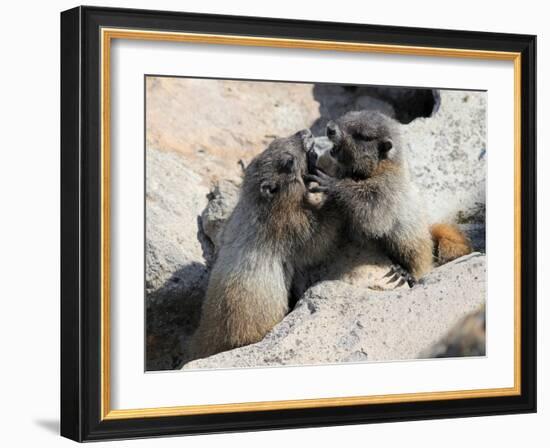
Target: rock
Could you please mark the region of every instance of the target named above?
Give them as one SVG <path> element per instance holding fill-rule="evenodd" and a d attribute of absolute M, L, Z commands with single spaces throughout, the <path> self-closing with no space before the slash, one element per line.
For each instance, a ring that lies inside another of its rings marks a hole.
<path fill-rule="evenodd" d="M 199 239 L 203 245 L 203 254 L 209 266 L 213 261 L 216 251 L 220 246 L 223 227 L 237 203 L 239 198 L 239 187 L 235 182 L 223 180 L 215 184 L 212 190 L 207 196 L 208 200 L 208 204 L 201 214 L 199 234 Z"/>
<path fill-rule="evenodd" d="M 185 365 L 183 369 L 261 367 L 272 366 L 351 362 L 400 360 L 423 357 L 428 350 L 442 340 L 459 321 L 485 303 L 485 281 L 486 263 L 484 254 L 474 253 L 435 269 L 411 290 L 373 291 L 336 280 L 324 281 L 309 289 L 293 311 L 259 343 L 224 352 L 204 359 L 195 360 Z"/>
<path fill-rule="evenodd" d="M 239 180 L 242 171 L 238 161 L 242 159 L 247 161 L 260 152 L 276 137 L 286 136 L 299 130 L 310 126 L 319 115 L 319 105 L 313 96 L 313 85 L 302 83 L 281 83 L 199 79 L 187 78 L 147 77 L 146 83 L 147 107 L 147 147 L 154 147 L 161 150 L 178 152 L 185 157 L 187 166 L 200 175 L 205 186 L 209 187 L 212 181 L 224 179 Z"/>
<path fill-rule="evenodd" d="M 399 89 L 383 87 L 324 84 L 313 84 L 313 93 L 315 100 L 319 102 L 320 117 L 310 126 L 315 135 L 324 135 L 327 122 L 337 118 L 347 112 L 355 110 L 377 110 L 403 123 L 408 123 L 419 117 L 430 117 L 439 107 L 440 102 L 439 91 L 432 89 L 415 89 L 403 88 Z"/>
<path fill-rule="evenodd" d="M 172 282 L 176 268 L 183 266 L 203 263 L 201 247 L 197 239 L 198 226 L 197 219 L 207 204 L 208 189 L 201 185 L 200 178 L 186 167 L 184 159 L 175 153 L 171 153 L 149 150 L 147 154 L 146 195 L 146 230 L 147 234 L 146 249 L 147 268 L 146 285 L 148 296 L 160 289 L 174 287 L 187 289 L 194 286 L 195 276 L 182 277 L 176 282 Z"/>
<path fill-rule="evenodd" d="M 441 90 L 440 95 L 440 108 L 431 118 L 418 118 L 402 128 L 403 138 L 409 152 L 410 167 L 414 179 L 424 196 L 426 208 L 433 222 L 449 220 L 461 223 L 476 223 L 485 225 L 486 167 L 486 93 L 482 92 Z"/>
<path fill-rule="evenodd" d="M 235 81 L 186 78 L 154 77 L 146 78 L 147 122 L 146 144 L 148 148 L 177 152 L 185 156 L 187 166 L 200 175 L 203 183 L 209 187 L 212 181 L 224 179 L 239 180 L 241 171 L 238 160 L 248 161 L 266 147 L 274 138 L 285 136 L 304 128 L 311 128 L 316 134 L 324 134 L 327 121 L 335 118 L 350 110 L 370 109 L 382 111 L 406 124 L 417 117 L 430 117 L 439 104 L 438 90 L 429 89 L 395 89 L 371 86 L 343 86 L 328 84 Z"/>
<path fill-rule="evenodd" d="M 479 252 L 486 252 L 486 239 L 485 224 L 475 223 L 470 224 L 458 224 L 458 227 L 466 234 L 470 241 L 472 246 L 473 250 Z"/>
<path fill-rule="evenodd" d="M 192 332 L 196 323 L 207 278 L 207 271 L 200 244 L 197 238 L 198 228 L 197 218 L 206 205 L 208 189 L 202 185 L 198 176 L 187 168 L 184 159 L 177 154 L 149 149 L 147 153 L 146 194 L 146 300 L 147 322 L 147 370 L 173 368 L 179 365 L 178 352 L 179 338 Z"/>
<path fill-rule="evenodd" d="M 482 305 L 479 309 L 467 316 L 454 326 L 446 336 L 423 354 L 422 356 L 428 358 L 436 358 L 474 356 L 485 356 L 486 350 L 486 322 L 485 305 Z"/>

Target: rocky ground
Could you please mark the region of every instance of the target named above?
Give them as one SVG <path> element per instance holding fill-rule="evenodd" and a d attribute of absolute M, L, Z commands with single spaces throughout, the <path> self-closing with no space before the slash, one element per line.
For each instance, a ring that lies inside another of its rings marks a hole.
<path fill-rule="evenodd" d="M 431 351 L 440 356 L 440 350 L 429 349 L 438 346 L 453 326 L 467 315 L 483 306 L 485 293 L 485 255 L 474 253 L 441 267 L 426 277 L 421 284 L 409 290 L 404 288 L 397 291 L 374 292 L 340 280 L 325 281 L 310 288 L 299 302 L 294 310 L 259 343 L 190 362 L 185 365 L 186 369 L 293 365 L 344 362 L 400 360 L 431 356 Z"/>
<path fill-rule="evenodd" d="M 374 360 L 388 360 L 484 353 L 485 251 L 485 94 L 473 92 L 406 90 L 397 95 L 382 89 L 304 84 L 259 83 L 158 78 L 147 78 L 146 288 L 147 332 L 147 370 L 178 369 L 186 360 L 185 346 L 197 326 L 209 269 L 221 229 L 236 200 L 243 167 L 273 139 L 310 126 L 318 135 L 327 121 L 348 110 L 366 108 L 382 110 L 404 123 L 403 132 L 410 155 L 412 173 L 426 199 L 426 208 L 434 220 L 453 220 L 459 222 L 472 239 L 477 253 L 438 268 L 414 288 L 389 289 L 384 277 L 390 262 L 374 245 L 369 251 L 344 246 L 338 259 L 323 267 L 320 276 L 324 280 L 308 290 L 291 313 L 260 343 L 187 363 L 186 368 L 256 366 Z"/>

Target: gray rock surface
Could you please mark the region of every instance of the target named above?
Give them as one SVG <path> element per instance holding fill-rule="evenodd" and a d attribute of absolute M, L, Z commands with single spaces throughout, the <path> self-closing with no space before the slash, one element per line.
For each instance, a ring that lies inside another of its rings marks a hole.
<path fill-rule="evenodd" d="M 204 271 L 203 263 L 201 246 L 197 238 L 198 227 L 197 218 L 206 206 L 208 189 L 200 183 L 200 177 L 187 168 L 182 158 L 173 153 L 162 152 L 152 149 L 147 152 L 146 195 L 147 208 L 146 213 L 146 290 L 148 294 L 163 288 L 192 289 L 195 285 L 196 275 L 175 276 L 174 266 L 191 266 L 190 270 Z M 179 278 L 174 283 L 174 277 Z"/>
<path fill-rule="evenodd" d="M 409 290 L 387 291 L 374 291 L 363 288 L 358 288 L 341 281 L 324 281 L 309 289 L 293 311 L 259 343 L 215 355 L 208 358 L 193 361 L 185 365 L 184 369 L 253 367 L 348 362 L 400 360 L 422 357 L 426 349 L 438 343 L 455 324 L 485 303 L 485 255 L 473 253 L 438 268 L 428 275 L 420 284 Z"/>
<path fill-rule="evenodd" d="M 198 217 L 206 205 L 208 189 L 201 184 L 200 177 L 186 167 L 183 159 L 176 154 L 149 149 L 147 153 L 146 174 L 146 286 L 147 370 L 172 369 L 181 364 L 180 338 L 184 338 L 193 332 L 200 312 L 200 305 L 207 281 L 207 270 L 198 238 Z"/>
<path fill-rule="evenodd" d="M 184 155 L 187 166 L 200 175 L 202 181 L 208 188 L 213 180 L 239 179 L 241 171 L 238 161 L 242 159 L 246 162 L 262 150 L 277 136 L 285 136 L 309 126 L 319 115 L 319 103 L 313 98 L 313 84 L 233 81 L 225 80 L 217 82 L 207 79 L 148 77 L 146 86 L 147 92 L 147 146 Z"/>
<path fill-rule="evenodd" d="M 424 194 L 426 207 L 433 221 L 450 220 L 465 223 L 478 223 L 485 224 L 485 214 L 486 192 L 485 188 L 486 170 L 486 92 L 470 92 L 442 90 L 439 110 L 431 118 L 419 118 L 402 127 L 404 141 L 408 145 L 410 166 L 416 183 Z"/>
<path fill-rule="evenodd" d="M 486 308 L 483 304 L 475 311 L 471 313 L 461 320 L 451 329 L 447 335 L 423 353 L 421 356 L 427 358 L 436 358 L 464 356 L 485 356 L 486 352 Z"/>
<path fill-rule="evenodd" d="M 203 247 L 203 254 L 209 266 L 212 263 L 216 252 L 220 245 L 221 241 L 221 236 L 224 225 L 237 203 L 239 196 L 239 186 L 236 182 L 223 180 L 215 184 L 211 192 L 207 195 L 208 203 L 206 207 L 202 212 L 200 219 L 199 239 Z"/>

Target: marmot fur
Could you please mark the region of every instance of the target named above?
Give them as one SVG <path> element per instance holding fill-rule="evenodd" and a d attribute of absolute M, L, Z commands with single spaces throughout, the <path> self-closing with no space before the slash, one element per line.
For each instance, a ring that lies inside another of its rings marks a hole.
<path fill-rule="evenodd" d="M 400 139 L 399 124 L 392 119 L 378 112 L 370 111 L 348 112 L 338 120 L 327 123 L 327 135 L 333 146 L 327 159 L 318 161 L 317 166 L 321 169 L 315 174 L 306 175 L 306 180 L 317 182 L 309 187 L 311 192 L 326 192 L 327 199 L 346 214 L 350 233 L 361 242 L 373 239 L 382 242 L 395 266 L 390 270 L 391 281 L 408 282 L 411 287 L 432 268 L 435 238 L 439 257 L 447 261 L 472 252 L 468 240 L 456 226 L 439 224 L 430 228 L 421 196 L 411 179 L 405 153 Z"/>
<path fill-rule="evenodd" d="M 306 152 L 313 147 L 313 136 L 309 130 L 303 130 L 289 137 L 274 140 L 265 151 L 255 157 L 246 169 L 240 193 L 240 198 L 223 231 L 221 245 L 210 276 L 199 325 L 191 343 L 191 355 L 194 359 L 260 341 L 289 312 L 289 296 L 293 279 L 297 272 L 324 259 L 339 231 L 330 213 L 323 209 L 323 205 L 314 204 L 302 178 L 307 172 Z"/>

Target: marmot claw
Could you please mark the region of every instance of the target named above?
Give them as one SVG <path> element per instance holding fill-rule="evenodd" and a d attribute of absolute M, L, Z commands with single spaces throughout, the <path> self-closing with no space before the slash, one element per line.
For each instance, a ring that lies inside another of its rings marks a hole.
<path fill-rule="evenodd" d="M 406 270 L 398 264 L 393 264 L 388 273 L 383 278 L 392 277 L 386 282 L 389 284 L 398 281 L 395 287 L 401 287 L 406 281 L 411 289 L 417 282 L 415 278 Z"/>
<path fill-rule="evenodd" d="M 331 188 L 335 180 L 336 179 L 328 175 L 319 169 L 316 169 L 315 174 L 305 174 L 304 179 L 307 183 L 314 182 L 318 185 L 309 186 L 308 190 L 313 193 L 320 192 L 328 192 Z"/>

